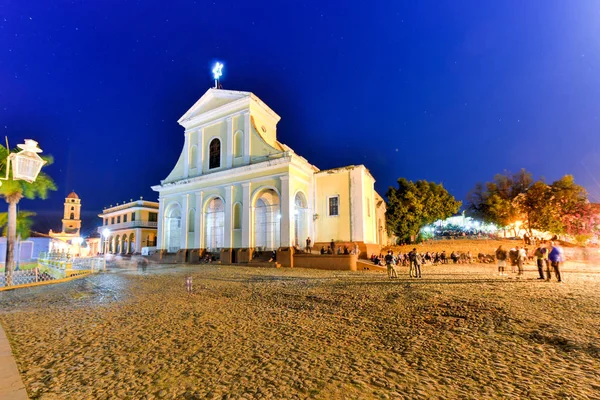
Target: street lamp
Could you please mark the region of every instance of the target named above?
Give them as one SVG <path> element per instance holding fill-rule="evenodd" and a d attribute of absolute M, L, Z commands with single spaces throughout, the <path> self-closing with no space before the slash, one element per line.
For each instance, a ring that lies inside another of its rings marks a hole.
<path fill-rule="evenodd" d="M 26 139 L 24 144 L 17 145 L 22 150 L 17 153 L 10 153 L 7 158 L 6 163 L 6 174 L 4 178 L 0 177 L 1 180 L 10 180 L 10 167 L 12 162 L 12 180 L 22 180 L 31 183 L 37 179 L 42 167 L 46 162 L 37 154 L 42 152 L 36 141 L 30 139 Z M 16 238 L 17 208 L 17 204 L 20 199 L 20 196 L 5 196 L 8 203 L 7 244 L 5 262 L 6 286 L 12 285 L 12 275 L 14 268 L 14 246 Z M 7 144 L 7 151 L 10 151 Z M 2 182 L 0 181 L 0 187 Z"/>
<path fill-rule="evenodd" d="M 111 233 L 109 229 L 108 228 L 104 228 L 102 232 L 102 236 L 104 237 L 104 244 L 105 242 L 104 249 L 104 271 L 106 271 L 106 262 L 108 246 L 108 239 Z"/>

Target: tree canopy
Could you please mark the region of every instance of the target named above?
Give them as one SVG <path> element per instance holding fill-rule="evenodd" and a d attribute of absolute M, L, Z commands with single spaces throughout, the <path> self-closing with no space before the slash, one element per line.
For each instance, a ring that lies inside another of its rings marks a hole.
<path fill-rule="evenodd" d="M 566 234 L 574 236 L 590 235 L 597 232 L 599 222 L 589 202 L 586 190 L 582 186 L 575 184 L 573 176 L 567 175 L 549 185 L 541 179 L 533 181 L 529 172 L 522 170 L 518 173 L 513 175 L 509 173 L 495 175 L 493 182 L 477 183 L 468 196 L 468 211 L 471 215 L 505 228 L 521 221 L 523 225 L 530 233 L 534 230 L 545 231 L 557 234 Z"/>
<path fill-rule="evenodd" d="M 18 211 L 17 220 L 16 231 L 17 235 L 20 235 L 21 239 L 26 239 L 30 236 L 33 223 L 32 217 L 36 215 L 36 212 L 22 210 Z M 5 212 L 0 214 L 0 228 L 2 236 L 7 236 L 8 214 L 9 213 Z"/>
<path fill-rule="evenodd" d="M 449 194 L 442 184 L 420 180 L 415 182 L 409 181 L 401 177 L 398 181 L 398 188 L 389 187 L 386 195 L 388 200 L 386 213 L 387 229 L 400 238 L 413 240 L 418 234 L 421 228 L 440 219 L 444 219 L 458 212 L 462 203 Z"/>

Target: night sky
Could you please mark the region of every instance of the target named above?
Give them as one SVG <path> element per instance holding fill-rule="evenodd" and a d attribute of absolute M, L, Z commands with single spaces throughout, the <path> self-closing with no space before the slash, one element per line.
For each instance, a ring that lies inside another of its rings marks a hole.
<path fill-rule="evenodd" d="M 55 163 L 44 170 L 55 179 L 59 189 L 46 201 L 21 200 L 20 209 L 37 211 L 36 230 L 60 229 L 64 197 L 73 189 L 82 197 L 83 233 L 91 232 L 101 221 L 96 216 L 104 207 L 139 198 L 158 200 L 150 187 L 166 177 L 176 163 L 184 141 L 184 130 L 176 122 L 213 83 L 209 71 L 216 60 L 224 62 L 223 88 L 253 92 L 281 116 L 277 138 L 322 170 L 356 163 L 366 165 L 377 181 L 376 188 L 381 195 L 401 177 L 439 181 L 461 201 L 477 181 L 486 181 L 504 170 L 516 171 L 523 167 L 550 182 L 568 173 L 588 189 L 592 200 L 600 202 L 600 2 L 593 0 L 483 1 L 479 0 L 361 1 L 229 1 L 99 0 L 95 1 L 1 0 L 0 5 L 0 130 L 13 147 L 27 137 L 37 140 L 44 152 L 55 156 Z"/>

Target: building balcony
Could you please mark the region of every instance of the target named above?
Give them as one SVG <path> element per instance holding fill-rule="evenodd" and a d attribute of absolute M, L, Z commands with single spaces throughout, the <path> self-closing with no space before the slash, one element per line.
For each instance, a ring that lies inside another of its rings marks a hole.
<path fill-rule="evenodd" d="M 98 233 L 102 234 L 103 229 L 107 228 L 112 231 L 116 231 L 125 229 L 142 228 L 157 228 L 157 221 L 141 221 L 135 220 L 137 221 L 130 221 L 121 223 L 104 225 L 98 228 Z"/>

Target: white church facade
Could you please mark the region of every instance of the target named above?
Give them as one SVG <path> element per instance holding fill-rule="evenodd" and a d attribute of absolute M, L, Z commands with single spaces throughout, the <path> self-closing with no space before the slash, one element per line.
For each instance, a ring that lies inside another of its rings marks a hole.
<path fill-rule="evenodd" d="M 277 139 L 277 124 L 280 118 L 276 113 L 252 93 L 211 88 L 177 121 L 185 128 L 183 150 L 172 172 L 158 185 L 152 187 L 159 195 L 157 248 L 168 253 L 192 249 L 230 254 L 228 262 L 247 261 L 254 249 L 261 251 L 295 247 L 303 249 L 308 236 L 316 248 L 333 240 L 341 244 L 358 244 L 364 253 L 377 249 L 383 239 L 381 233 L 384 226 L 381 197 L 374 190 L 374 179 L 364 165 L 356 165 L 321 171 Z"/>

